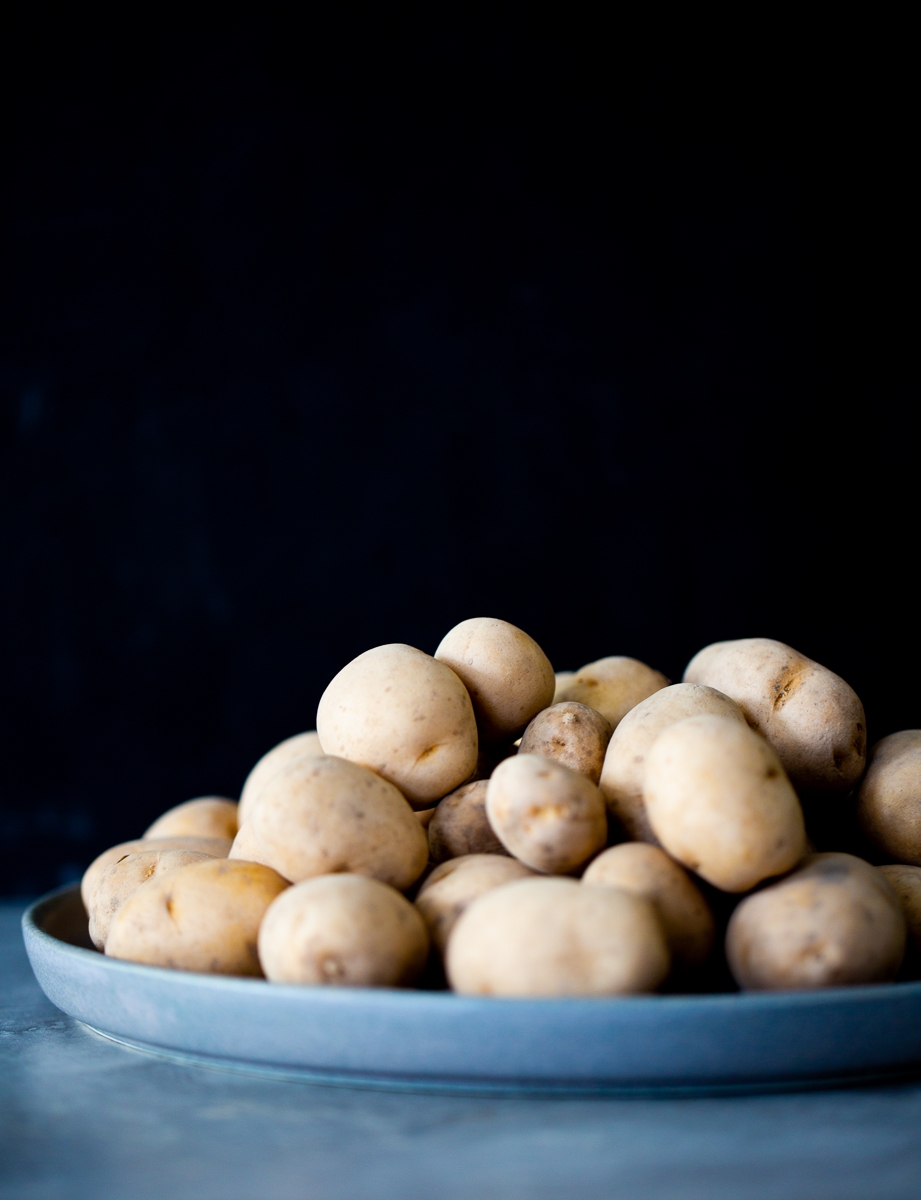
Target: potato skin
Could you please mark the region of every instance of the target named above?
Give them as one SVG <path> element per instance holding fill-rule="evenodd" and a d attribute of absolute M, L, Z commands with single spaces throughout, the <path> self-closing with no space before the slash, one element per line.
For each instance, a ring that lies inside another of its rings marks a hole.
<path fill-rule="evenodd" d="M 88 912 L 92 899 L 93 891 L 100 875 L 108 866 L 131 853 L 154 850 L 179 849 L 198 851 L 219 858 L 227 858 L 233 842 L 227 838 L 170 837 L 152 839 L 144 838 L 118 844 L 102 852 L 89 866 L 83 876 L 81 884 L 81 894 L 84 905 Z"/>
<path fill-rule="evenodd" d="M 921 730 L 905 730 L 885 737 L 875 744 L 869 756 L 866 773 L 858 791 L 857 804 L 858 820 L 864 832 L 883 853 L 898 863 L 921 866 Z"/>
<path fill-rule="evenodd" d="M 262 973 L 256 951 L 259 926 L 269 905 L 289 884 L 274 871 L 260 864 L 227 859 L 214 859 L 186 866 L 147 881 L 124 902 L 112 920 L 104 952 L 111 957 L 180 970 L 259 977 Z"/>
<path fill-rule="evenodd" d="M 318 734 L 314 731 L 307 731 L 288 738 L 275 746 L 259 759 L 250 772 L 244 783 L 239 800 L 238 827 L 242 825 L 263 786 L 292 760 L 305 754 L 324 754 Z"/>
<path fill-rule="evenodd" d="M 727 958 L 735 980 L 745 990 L 800 990 L 892 980 L 899 969 L 905 948 L 906 924 L 898 898 L 882 873 L 862 860 L 844 853 L 817 854 L 791 875 L 743 900 L 730 918 L 726 941 Z"/>
<path fill-rule="evenodd" d="M 559 695 L 560 700 L 577 702 L 592 708 L 602 714 L 614 730 L 628 712 L 640 702 L 669 684 L 669 680 L 660 672 L 633 658 L 622 656 L 609 656 L 582 667 Z"/>
<path fill-rule="evenodd" d="M 412 647 L 400 644 L 380 646 L 359 655 L 336 675 L 322 695 L 317 715 L 318 733 L 326 753 L 363 764 L 397 786 L 413 807 L 424 809 L 468 779 L 477 765 L 478 738 L 472 703 L 466 688 L 450 667 Z"/>
<path fill-rule="evenodd" d="M 426 962 L 430 941 L 424 921 L 411 903 L 396 890 L 376 880 L 361 875 L 339 874 L 311 878 L 285 891 L 270 905 L 259 931 L 258 947 L 260 962 L 267 978 L 274 983 L 347 986 L 408 986 L 418 977 Z"/>
<path fill-rule="evenodd" d="M 565 692 L 576 673 L 575 671 L 557 671 L 555 674 L 555 687 L 552 705 L 562 702 L 565 698 Z"/>
<path fill-rule="evenodd" d="M 526 728 L 519 746 L 518 754 L 533 754 L 552 759 L 587 777 L 597 785 L 599 781 L 607 747 L 613 731 L 607 719 L 595 710 L 579 703 L 568 701 L 552 705 L 536 715 Z"/>
<path fill-rule="evenodd" d="M 680 683 L 663 688 L 639 703 L 624 716 L 609 741 L 600 778 L 600 786 L 610 812 L 618 819 L 631 839 L 658 845 L 658 841 L 649 821 L 643 797 L 643 780 L 647 753 L 655 740 L 664 729 L 690 716 L 709 714 L 728 716 L 745 725 L 745 718 L 739 706 L 731 699 L 715 689 L 696 684 Z"/>
<path fill-rule="evenodd" d="M 616 888 L 586 887 L 571 879 L 540 878 L 513 882 L 485 893 L 470 905 L 456 923 L 447 946 L 446 971 L 451 986 L 460 993 L 512 996 L 599 996 L 653 991 L 666 978 L 670 963 L 669 953 L 659 919 L 649 901 Z"/>
<path fill-rule="evenodd" d="M 168 810 L 155 820 L 143 835 L 145 839 L 178 836 L 216 837 L 234 839 L 238 830 L 238 806 L 236 802 L 223 797 L 207 796 L 189 800 Z"/>
<path fill-rule="evenodd" d="M 450 935 L 457 920 L 470 904 L 485 892 L 519 879 L 533 878 L 535 873 L 516 859 L 490 854 L 470 854 L 447 861 L 438 866 L 426 880 L 420 889 L 415 902 L 428 927 L 432 941 L 443 955 Z"/>
<path fill-rule="evenodd" d="M 264 862 L 294 884 L 316 876 L 337 873 L 364 874 L 403 891 L 419 878 L 428 861 L 428 840 L 420 822 L 396 787 L 365 767 L 336 757 L 313 755 L 295 759 L 265 785 L 250 818 L 244 823 L 231 851 L 232 860 L 249 855 L 252 861 Z"/>
<path fill-rule="evenodd" d="M 491 827 L 486 812 L 486 797 L 489 780 L 485 779 L 463 785 L 444 798 L 435 809 L 428 827 L 428 835 L 431 860 L 437 864 L 464 856 L 476 854 L 486 854 L 507 856 L 508 852 Z"/>
<path fill-rule="evenodd" d="M 749 723 L 771 743 L 795 787 L 804 792 L 830 795 L 850 792 L 862 775 L 866 759 L 866 721 L 862 704 L 848 684 L 836 674 L 783 643 L 765 638 L 749 638 L 712 644 L 699 652 L 689 663 L 684 674 L 685 681 L 707 685 L 726 693 L 740 705 Z"/>
<path fill-rule="evenodd" d="M 176 850 L 147 850 L 130 854 L 111 864 L 102 871 L 94 888 L 88 910 L 90 938 L 97 949 L 104 949 L 112 919 L 120 907 L 141 885 L 154 876 L 214 857 L 196 851 Z"/>
<path fill-rule="evenodd" d="M 526 633 L 510 623 L 494 618 L 472 618 L 457 625 L 443 638 L 435 653 L 435 658 L 449 667 L 462 679 L 471 697 L 482 741 L 487 744 L 513 740 L 520 736 L 528 723 L 540 710 L 551 704 L 555 689 L 555 678 L 552 666 L 540 646 Z"/>
<path fill-rule="evenodd" d="M 654 906 L 660 918 L 675 964 L 690 968 L 698 966 L 708 958 L 714 944 L 715 926 L 713 915 L 702 894 L 685 870 L 659 847 L 639 842 L 629 842 L 610 847 L 593 860 L 582 877 L 582 884 L 592 886 L 613 886 L 648 899 Z"/>
<path fill-rule="evenodd" d="M 499 764 L 488 782 L 486 808 L 489 823 L 510 853 L 536 871 L 551 874 L 565 874 L 575 871 L 602 849 L 607 841 L 607 822 L 604 801 L 599 790 L 589 779 L 550 759 L 521 753 Z"/>
<path fill-rule="evenodd" d="M 762 737 L 729 716 L 703 715 L 682 719 L 659 734 L 647 753 L 643 792 L 650 824 L 665 851 L 722 891 L 743 893 L 769 877 L 790 871 L 806 853 L 806 842 L 803 815 L 796 795 L 774 751 Z"/>
<path fill-rule="evenodd" d="M 906 967 L 909 976 L 915 978 L 921 974 L 921 867 L 905 864 L 890 864 L 878 868 L 892 888 L 898 899 L 906 920 L 907 930 L 906 956 L 903 962 L 903 975 Z"/>

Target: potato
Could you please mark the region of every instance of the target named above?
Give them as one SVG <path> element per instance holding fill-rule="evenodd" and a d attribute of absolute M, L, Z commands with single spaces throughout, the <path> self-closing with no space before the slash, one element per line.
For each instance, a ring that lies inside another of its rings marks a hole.
<path fill-rule="evenodd" d="M 574 679 L 576 672 L 572 671 L 555 672 L 555 687 L 552 705 L 562 702 L 564 698 L 564 694 L 570 683 Z"/>
<path fill-rule="evenodd" d="M 710 686 L 727 694 L 740 705 L 749 723 L 772 744 L 796 789 L 808 792 L 844 795 L 856 785 L 864 769 L 866 753 L 866 725 L 863 707 L 855 693 L 838 675 L 782 643 L 761 637 L 716 643 L 701 650 L 686 667 L 684 681 Z"/>
<path fill-rule="evenodd" d="M 858 791 L 857 808 L 858 820 L 864 832 L 884 854 L 899 863 L 921 866 L 921 730 L 905 730 L 883 738 L 873 747 L 869 757 L 866 774 Z"/>
<path fill-rule="evenodd" d="M 317 733 L 312 730 L 288 738 L 277 745 L 260 758 L 250 772 L 243 786 L 239 802 L 238 822 L 241 826 L 249 814 L 252 805 L 265 783 L 292 760 L 305 754 L 320 754 L 324 752 Z"/>
<path fill-rule="evenodd" d="M 81 894 L 84 905 L 88 912 L 92 899 L 93 891 L 101 874 L 108 866 L 129 854 L 141 851 L 176 849 L 199 851 L 218 858 L 227 858 L 233 842 L 229 838 L 177 837 L 151 839 L 145 838 L 118 844 L 102 852 L 89 866 L 83 876 L 81 884 Z"/>
<path fill-rule="evenodd" d="M 95 886 L 89 907 L 89 935 L 97 949 L 103 949 L 113 917 L 121 906 L 141 885 L 154 876 L 200 861 L 206 861 L 214 857 L 200 852 L 183 850 L 148 850 L 130 854 L 111 864 L 102 871 Z"/>
<path fill-rule="evenodd" d="M 727 930 L 726 953 L 734 977 L 743 989 L 770 990 L 808 989 L 892 980 L 899 968 L 905 948 L 906 922 L 896 895 L 883 874 L 860 859 L 844 853 L 823 853 L 811 857 L 801 868 L 783 880 L 744 899 L 734 911 Z"/>
<path fill-rule="evenodd" d="M 714 918 L 704 897 L 683 868 L 658 847 L 637 842 L 615 845 L 601 853 L 588 867 L 582 878 L 583 885 L 613 886 L 648 899 L 656 909 L 675 963 L 685 967 L 696 967 L 707 959 L 713 946 L 715 931 Z"/>
<path fill-rule="evenodd" d="M 539 755 L 557 761 L 598 784 L 608 743 L 612 734 L 611 724 L 596 710 L 575 702 L 561 702 L 539 712 L 528 725 L 522 737 L 518 753 Z"/>
<path fill-rule="evenodd" d="M 550 874 L 565 874 L 576 870 L 603 848 L 607 839 L 607 824 L 604 800 L 598 788 L 589 779 L 552 760 L 535 755 L 520 753 L 499 765 L 488 782 L 486 810 L 490 825 L 510 853 L 535 870 Z"/>
<path fill-rule="evenodd" d="M 542 878 L 512 882 L 487 892 L 474 901 L 457 921 L 447 946 L 446 971 L 451 986 L 460 993 L 514 996 L 588 996 L 653 991 L 666 978 L 671 960 L 659 919 L 650 901 L 613 887 L 584 887 L 572 879 Z"/>
<path fill-rule="evenodd" d="M 487 891 L 518 879 L 534 877 L 534 872 L 516 859 L 490 854 L 469 854 L 443 863 L 434 870 L 421 887 L 416 898 L 416 906 L 425 920 L 433 942 L 443 955 L 454 923 L 472 902 Z"/>
<path fill-rule="evenodd" d="M 614 730 L 628 712 L 640 702 L 669 684 L 669 680 L 660 672 L 635 659 L 622 656 L 611 656 L 583 666 L 560 694 L 560 700 L 577 702 L 592 708 L 602 714 Z"/>
<path fill-rule="evenodd" d="M 443 638 L 435 653 L 435 658 L 452 669 L 467 687 L 473 703 L 481 739 L 487 744 L 515 740 L 539 711 L 552 703 L 555 687 L 554 672 L 549 660 L 535 641 L 520 629 L 502 620 L 491 618 L 474 618 L 459 623 Z"/>
<path fill-rule="evenodd" d="M 251 860 L 269 865 L 286 879 L 296 883 L 321 874 L 348 873 L 370 876 L 403 891 L 420 876 L 428 861 L 428 840 L 423 826 L 396 787 L 365 767 L 337 757 L 309 755 L 294 760 L 263 787 L 259 801 L 239 833 L 230 854 L 232 860 L 249 855 Z"/>
<path fill-rule="evenodd" d="M 436 863 L 473 854 L 509 855 L 491 827 L 486 812 L 486 797 L 488 781 L 484 779 L 464 785 L 444 798 L 435 809 L 428 830 L 428 835 L 431 860 Z"/>
<path fill-rule="evenodd" d="M 744 724 L 745 718 L 739 706 L 722 692 L 696 684 L 682 683 L 663 688 L 639 703 L 624 716 L 609 741 L 600 778 L 600 786 L 610 812 L 615 816 L 632 839 L 657 844 L 657 840 L 648 819 L 643 798 L 643 780 L 647 753 L 654 741 L 665 728 L 687 717 L 709 713 L 728 716 Z"/>
<path fill-rule="evenodd" d="M 429 947 L 428 931 L 417 909 L 396 890 L 376 880 L 355 874 L 338 874 L 313 878 L 297 884 L 279 896 L 270 906 L 259 930 L 258 953 L 266 978 L 275 983 L 351 986 L 405 986 L 413 982 L 425 965 Z"/>
<path fill-rule="evenodd" d="M 267 866 L 238 860 L 213 859 L 179 868 L 148 880 L 121 905 L 111 923 L 105 949 L 108 956 L 157 966 L 209 973 L 256 976 L 262 975 L 256 948 L 260 923 L 271 902 L 289 883 Z"/>
<path fill-rule="evenodd" d="M 762 737 L 730 716 L 702 715 L 684 719 L 662 731 L 647 752 L 643 792 L 649 821 L 663 848 L 672 856 L 718 888 L 728 892 L 745 892 L 764 880 L 792 869 L 806 852 L 804 820 L 800 804 L 775 752 Z"/>
<path fill-rule="evenodd" d="M 237 811 L 239 806 L 233 801 L 219 796 L 206 796 L 184 802 L 166 811 L 151 825 L 143 835 L 145 839 L 178 836 L 192 836 L 215 837 L 234 839 L 238 830 Z"/>
<path fill-rule="evenodd" d="M 445 664 L 409 646 L 397 644 L 378 647 L 358 656 L 337 674 L 321 697 L 317 718 L 319 736 L 326 753 L 365 765 L 399 788 L 413 807 L 424 809 L 468 779 L 477 765 L 478 743 L 476 724 L 469 694 L 458 676 Z"/>
<path fill-rule="evenodd" d="M 885 877 L 898 898 L 907 926 L 907 951 L 903 967 L 909 968 L 909 973 L 916 978 L 921 972 L 921 867 L 903 864 L 892 864 L 878 868 Z"/>
<path fill-rule="evenodd" d="M 415 810 L 415 814 L 422 828 L 427 830 L 436 811 L 436 807 L 432 807 L 424 810 Z"/>

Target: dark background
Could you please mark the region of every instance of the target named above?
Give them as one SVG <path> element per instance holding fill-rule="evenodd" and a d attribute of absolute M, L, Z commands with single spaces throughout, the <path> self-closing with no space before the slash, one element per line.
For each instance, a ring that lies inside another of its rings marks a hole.
<path fill-rule="evenodd" d="M 0 666 L 0 885 L 22 895 L 72 880 L 104 846 L 139 834 L 159 812 L 197 793 L 237 794 L 250 765 L 276 741 L 313 725 L 317 700 L 332 674 L 370 645 L 402 640 L 431 652 L 451 625 L 471 615 L 500 615 L 535 635 L 559 670 L 609 654 L 637 655 L 678 680 L 689 656 L 711 640 L 759 634 L 783 639 L 847 677 L 866 701 L 871 737 L 921 724 L 918 696 L 916 444 L 912 369 L 917 195 L 909 191 L 915 105 L 898 54 L 905 30 L 855 28 L 850 39 L 729 29 L 640 33 L 578 16 L 435 15 L 411 6 L 347 7 L 289 28 L 260 16 L 233 24 L 115 23 L 29 7 L 3 38 L 3 205 L 0 256 L 2 662 Z"/>

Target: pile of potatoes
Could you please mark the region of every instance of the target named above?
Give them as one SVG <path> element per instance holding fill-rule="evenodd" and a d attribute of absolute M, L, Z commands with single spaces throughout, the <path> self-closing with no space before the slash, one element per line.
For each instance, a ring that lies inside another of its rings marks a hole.
<path fill-rule="evenodd" d="M 169 968 L 265 977 L 274 984 L 449 987 L 460 993 L 502 996 L 601 996 L 669 990 L 808 989 L 921 975 L 921 730 L 885 736 L 867 755 L 864 711 L 857 695 L 838 675 L 779 642 L 757 637 L 713 644 L 695 655 L 678 684 L 636 659 L 614 656 L 557 675 L 535 640 L 506 621 L 476 617 L 451 629 L 432 656 L 402 644 L 375 647 L 346 665 L 326 687 L 313 730 L 282 741 L 253 767 L 237 803 L 217 796 L 191 800 L 164 813 L 139 840 L 108 849 L 88 868 L 81 885 L 93 943 L 113 957 Z"/>

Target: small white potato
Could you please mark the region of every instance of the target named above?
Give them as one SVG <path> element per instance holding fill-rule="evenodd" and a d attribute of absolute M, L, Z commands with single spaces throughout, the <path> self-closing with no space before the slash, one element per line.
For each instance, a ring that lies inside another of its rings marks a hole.
<path fill-rule="evenodd" d="M 552 705 L 538 713 L 528 725 L 519 744 L 519 754 L 534 754 L 553 759 L 590 779 L 593 783 L 598 784 L 608 744 L 612 735 L 611 725 L 599 712 L 582 704 L 568 701 Z"/>
<path fill-rule="evenodd" d="M 186 801 L 164 812 L 147 830 L 143 835 L 145 839 L 179 836 L 219 837 L 233 839 L 238 831 L 238 806 L 236 802 L 223 797 L 205 796 Z"/>
<path fill-rule="evenodd" d="M 603 715 L 614 730 L 628 712 L 640 702 L 669 684 L 669 680 L 660 672 L 633 658 L 622 656 L 611 656 L 583 666 L 558 696 L 560 700 L 572 701 L 591 707 Z"/>
<path fill-rule="evenodd" d="M 574 679 L 576 672 L 572 671 L 557 671 L 555 674 L 555 686 L 553 699 L 551 703 L 554 705 L 563 701 L 565 692 L 572 680 Z"/>
<path fill-rule="evenodd" d="M 921 866 L 921 730 L 904 730 L 885 737 L 875 744 L 869 756 L 866 773 L 858 791 L 857 812 L 861 827 L 877 848 L 897 863 Z"/>
<path fill-rule="evenodd" d="M 248 815 L 255 800 L 265 783 L 292 760 L 305 754 L 324 754 L 318 735 L 315 731 L 308 731 L 288 738 L 275 746 L 259 759 L 245 780 L 239 802 L 238 822 L 241 826 Z"/>
<path fill-rule="evenodd" d="M 200 852 L 183 850 L 147 850 L 130 854 L 111 864 L 102 871 L 95 886 L 89 907 L 89 935 L 97 949 L 104 949 L 112 919 L 124 902 L 143 884 L 156 875 L 214 857 Z"/>
<path fill-rule="evenodd" d="M 81 895 L 85 908 L 89 911 L 94 889 L 102 872 L 110 865 L 129 854 L 144 851 L 175 849 L 197 851 L 219 858 L 227 858 L 233 842 L 229 838 L 201 837 L 169 837 L 153 839 L 146 838 L 133 840 L 110 847 L 97 856 L 84 873 L 81 884 Z"/>
<path fill-rule="evenodd" d="M 508 852 L 490 825 L 486 811 L 488 779 L 482 779 L 462 786 L 443 799 L 435 809 L 428 828 L 428 834 L 431 859 L 435 864 L 473 854 L 489 854 L 507 856 Z"/>
<path fill-rule="evenodd" d="M 415 902 L 429 929 L 433 942 L 443 955 L 451 931 L 458 918 L 475 899 L 487 891 L 518 879 L 534 877 L 534 872 L 514 858 L 490 854 L 471 854 L 445 861 L 429 875 L 420 889 Z"/>

